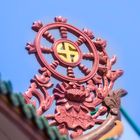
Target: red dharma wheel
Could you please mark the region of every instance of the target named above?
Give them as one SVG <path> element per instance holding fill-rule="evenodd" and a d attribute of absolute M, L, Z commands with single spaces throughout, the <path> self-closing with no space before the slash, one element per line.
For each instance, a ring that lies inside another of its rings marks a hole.
<path fill-rule="evenodd" d="M 126 92 L 123 90 L 116 91 L 111 93 L 112 88 L 115 80 L 122 75 L 123 71 L 121 70 L 111 70 L 113 65 L 116 61 L 116 57 L 114 56 L 110 59 L 107 54 L 105 49 L 106 47 L 106 41 L 99 38 L 95 39 L 93 34 L 90 30 L 86 29 L 80 30 L 69 24 L 67 24 L 67 20 L 59 16 L 55 18 L 54 23 L 43 25 L 43 23 L 39 21 L 33 23 L 32 29 L 37 32 L 34 43 L 27 43 L 27 49 L 30 53 L 34 53 L 37 59 L 41 66 L 41 68 L 39 71 L 40 74 L 36 75 L 31 81 L 31 84 L 28 90 L 24 93 L 25 101 L 36 106 L 38 106 L 35 100 L 33 100 L 33 96 L 37 98 L 39 102 L 39 106 L 37 109 L 37 114 L 41 115 L 48 110 L 51 106 L 54 100 L 56 101 L 56 105 L 54 114 L 46 115 L 46 119 L 51 120 L 50 125 L 54 125 L 58 127 L 60 133 L 64 134 L 69 135 L 73 138 L 77 138 L 78 136 L 82 135 L 84 131 L 93 127 L 97 124 L 102 126 L 106 120 L 104 119 L 100 119 L 99 117 L 111 113 L 117 116 L 120 104 L 119 97 Z M 103 132 L 94 132 L 95 134 L 91 136 L 91 139 L 96 138 L 97 134 L 99 135 L 104 134 L 105 129 L 100 129 Z M 57 30 L 60 35 L 58 39 L 51 33 L 53 30 Z M 49 42 L 49 46 L 42 44 L 42 38 L 45 38 L 47 42 Z M 68 35 L 70 33 L 78 40 L 74 41 L 68 37 Z M 51 80 L 52 77 L 56 79 L 58 83 L 52 83 Z M 67 72 L 56 70 L 60 66 Z M 89 60 L 92 64 L 90 68 L 85 65 L 89 63 Z M 52 61 L 50 64 L 48 55 L 52 57 Z M 52 93 L 49 93 L 48 89 L 53 88 Z M 74 68 L 76 68 L 78 72 L 75 73 Z M 79 77 L 80 72 L 84 74 Z M 85 49 L 89 52 L 84 52 Z M 83 43 L 85 48 L 84 50 L 83 48 Z M 110 125 L 106 128 L 109 129 Z M 83 65 L 83 61 L 85 62 Z"/>
<path fill-rule="evenodd" d="M 91 39 L 93 39 L 94 38 L 93 33 L 85 29 L 81 31 L 74 27 L 66 23 L 66 20 L 60 17 L 57 18 L 55 18 L 55 23 L 49 24 L 45 26 L 44 26 L 38 30 L 38 33 L 35 39 L 34 45 L 37 52 L 36 55 L 40 62 L 42 66 L 46 66 L 47 70 L 48 68 L 55 78 L 57 78 L 62 81 L 77 81 L 81 83 L 82 83 L 92 78 L 95 74 L 97 70 L 99 62 L 98 56 L 95 45 L 94 44 Z M 93 63 L 91 70 L 87 69 L 81 62 L 82 58 L 88 61 L 87 59 L 89 59 L 94 62 Z M 78 66 L 80 70 L 84 72 L 85 76 L 80 78 L 77 78 L 75 74 L 74 76 L 73 68 Z M 61 38 L 57 40 L 48 32 L 54 29 L 58 29 L 60 33 L 61 37 Z M 46 58 L 44 57 L 43 53 L 49 53 L 53 56 L 54 60 L 53 64 L 49 65 Z M 48 41 L 52 43 L 50 48 L 46 48 L 48 47 L 43 48 L 41 43 L 41 39 L 42 37 L 46 39 Z M 60 65 L 66 68 L 67 70 L 67 75 L 63 75 L 62 73 L 59 73 L 55 70 L 58 65 Z M 78 38 L 76 42 L 71 41 L 67 36 L 68 31 L 74 35 Z M 87 48 L 89 49 L 90 53 L 86 54 L 85 53 L 81 51 L 80 46 L 84 43 L 85 43 Z M 33 29 L 37 30 L 36 29 L 35 25 L 38 23 L 33 24 Z M 40 22 L 40 28 L 42 24 Z"/>

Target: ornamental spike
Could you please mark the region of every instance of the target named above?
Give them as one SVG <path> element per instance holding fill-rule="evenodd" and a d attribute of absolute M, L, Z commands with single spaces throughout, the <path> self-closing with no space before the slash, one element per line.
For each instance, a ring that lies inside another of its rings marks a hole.
<path fill-rule="evenodd" d="M 93 32 L 90 30 L 86 28 L 83 28 L 83 32 L 91 39 L 94 39 L 95 38 Z"/>
<path fill-rule="evenodd" d="M 42 22 L 38 20 L 38 21 L 33 22 L 32 27 L 33 30 L 37 32 L 43 27 L 43 23 Z"/>
<path fill-rule="evenodd" d="M 33 43 L 28 42 L 26 45 L 26 51 L 27 49 L 29 54 L 37 52 L 36 51 L 36 49 Z"/>
<path fill-rule="evenodd" d="M 58 16 L 54 18 L 55 23 L 56 22 L 60 22 L 65 23 L 67 22 L 67 19 L 61 16 Z"/>

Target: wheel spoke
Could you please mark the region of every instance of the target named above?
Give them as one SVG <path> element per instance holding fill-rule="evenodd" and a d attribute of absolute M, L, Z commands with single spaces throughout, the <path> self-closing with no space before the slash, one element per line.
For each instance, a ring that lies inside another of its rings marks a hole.
<path fill-rule="evenodd" d="M 48 48 L 45 46 L 41 46 L 41 49 L 42 53 L 48 53 L 46 54 L 50 53 L 54 53 L 53 52 L 52 48 Z"/>
<path fill-rule="evenodd" d="M 67 76 L 74 78 L 75 76 L 74 77 L 74 72 L 72 67 L 68 67 L 67 70 Z"/>
<path fill-rule="evenodd" d="M 56 69 L 59 64 L 59 61 L 55 60 L 54 60 L 50 66 L 54 69 Z"/>
<path fill-rule="evenodd" d="M 85 38 L 84 38 L 81 36 L 79 36 L 78 40 L 74 43 L 78 46 L 80 46 L 86 41 Z"/>
<path fill-rule="evenodd" d="M 94 59 L 94 57 L 93 53 L 83 53 L 83 59 L 87 59 L 92 60 Z"/>
<path fill-rule="evenodd" d="M 53 43 L 55 42 L 55 38 L 54 37 L 50 32 L 46 31 L 43 35 L 44 38 L 50 42 Z"/>
<path fill-rule="evenodd" d="M 83 74 L 84 73 L 86 75 L 90 73 L 92 71 L 83 64 L 79 64 L 79 66 L 78 64 L 79 68 Z"/>
<path fill-rule="evenodd" d="M 66 40 L 67 36 L 67 28 L 65 27 L 60 27 L 59 29 L 61 37 L 61 38 L 65 38 Z"/>

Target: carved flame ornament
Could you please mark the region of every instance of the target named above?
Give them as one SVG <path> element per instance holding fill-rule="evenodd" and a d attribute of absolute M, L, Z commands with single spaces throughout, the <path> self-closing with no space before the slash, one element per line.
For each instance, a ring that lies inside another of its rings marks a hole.
<path fill-rule="evenodd" d="M 41 67 L 39 70 L 39 74 L 35 75 L 33 79 L 31 80 L 31 84 L 27 91 L 24 94 L 24 96 L 26 103 L 31 104 L 37 108 L 37 114 L 42 115 L 51 107 L 54 100 L 56 105 L 54 114 L 47 114 L 45 119 L 51 120 L 49 125 L 53 125 L 57 126 L 61 134 L 67 135 L 76 140 L 89 140 L 98 139 L 102 140 L 107 138 L 121 135 L 123 129 L 120 120 L 119 107 L 120 109 L 120 98 L 126 94 L 126 91 L 122 89 L 114 91 L 112 90 L 115 80 L 123 74 L 123 70 L 112 70 L 112 66 L 116 61 L 116 56 L 109 58 L 105 49 L 107 45 L 106 41 L 100 38 L 95 38 L 93 33 L 88 29 L 83 29 L 82 31 L 71 25 L 67 23 L 66 19 L 60 16 L 54 19 L 54 23 L 45 25 L 40 21 L 33 22 L 32 29 L 37 32 L 37 34 L 33 43 L 27 43 L 26 49 L 28 50 L 29 54 L 35 54 L 36 57 Z M 56 39 L 52 32 L 53 30 L 57 30 L 60 34 L 59 38 Z M 51 55 L 53 60 L 50 64 L 48 61 L 47 55 Z M 69 34 L 73 35 L 76 39 L 75 41 L 69 38 Z M 52 77 L 57 80 L 57 84 L 53 83 L 51 79 Z M 37 104 L 33 97 L 37 98 L 39 102 L 39 108 Z M 47 43 L 44 45 L 41 40 L 45 39 Z M 82 133 L 91 128 L 93 129 L 87 133 Z M 92 63 L 91 67 L 85 65 L 89 63 Z M 62 72 L 58 71 L 58 67 L 64 68 L 60 70 Z M 83 52 L 83 50 L 88 50 L 88 52 Z M 80 78 L 78 73 L 82 73 Z M 50 89 L 52 89 L 52 93 L 49 93 Z M 94 129 L 95 125 L 99 126 Z"/>

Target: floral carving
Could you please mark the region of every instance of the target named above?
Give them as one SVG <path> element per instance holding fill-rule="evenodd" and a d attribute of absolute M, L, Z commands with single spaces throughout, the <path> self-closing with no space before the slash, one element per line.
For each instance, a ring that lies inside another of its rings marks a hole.
<path fill-rule="evenodd" d="M 56 114 L 50 117 L 50 115 L 47 116 L 47 119 L 53 119 L 53 123 L 57 124 L 59 127 L 61 133 L 66 134 L 68 133 L 67 129 L 73 130 L 74 131 L 71 135 L 71 137 L 74 137 L 82 134 L 84 129 L 85 130 L 88 129 L 92 127 L 96 124 L 104 122 L 102 121 L 104 120 L 99 120 L 96 118 L 100 115 L 102 115 L 108 110 L 104 107 L 101 107 L 97 113 L 93 116 L 90 115 L 90 111 L 96 110 L 95 109 L 94 98 L 95 98 L 94 94 L 91 92 L 91 88 L 90 87 L 86 88 L 85 86 L 81 85 L 77 84 L 79 83 L 69 82 L 71 83 L 62 83 L 61 85 L 59 84 L 57 85 L 53 92 L 55 100 L 56 100 Z M 61 126 L 61 124 L 63 124 L 63 128 L 59 126 Z"/>
<path fill-rule="evenodd" d="M 33 79 L 31 80 L 31 84 L 29 88 L 24 94 L 24 96 L 26 103 L 31 104 L 36 107 L 37 105 L 36 101 L 35 100 L 31 100 L 33 96 L 37 98 L 39 102 L 39 104 L 40 104 L 38 109 L 37 110 L 37 114 L 39 115 L 43 114 L 46 110 L 48 110 L 51 105 L 53 101 L 54 97 L 49 95 L 47 89 L 53 86 L 53 85 L 50 81 L 50 72 L 45 68 L 44 68 L 40 69 L 40 71 L 41 75 L 35 75 Z"/>

